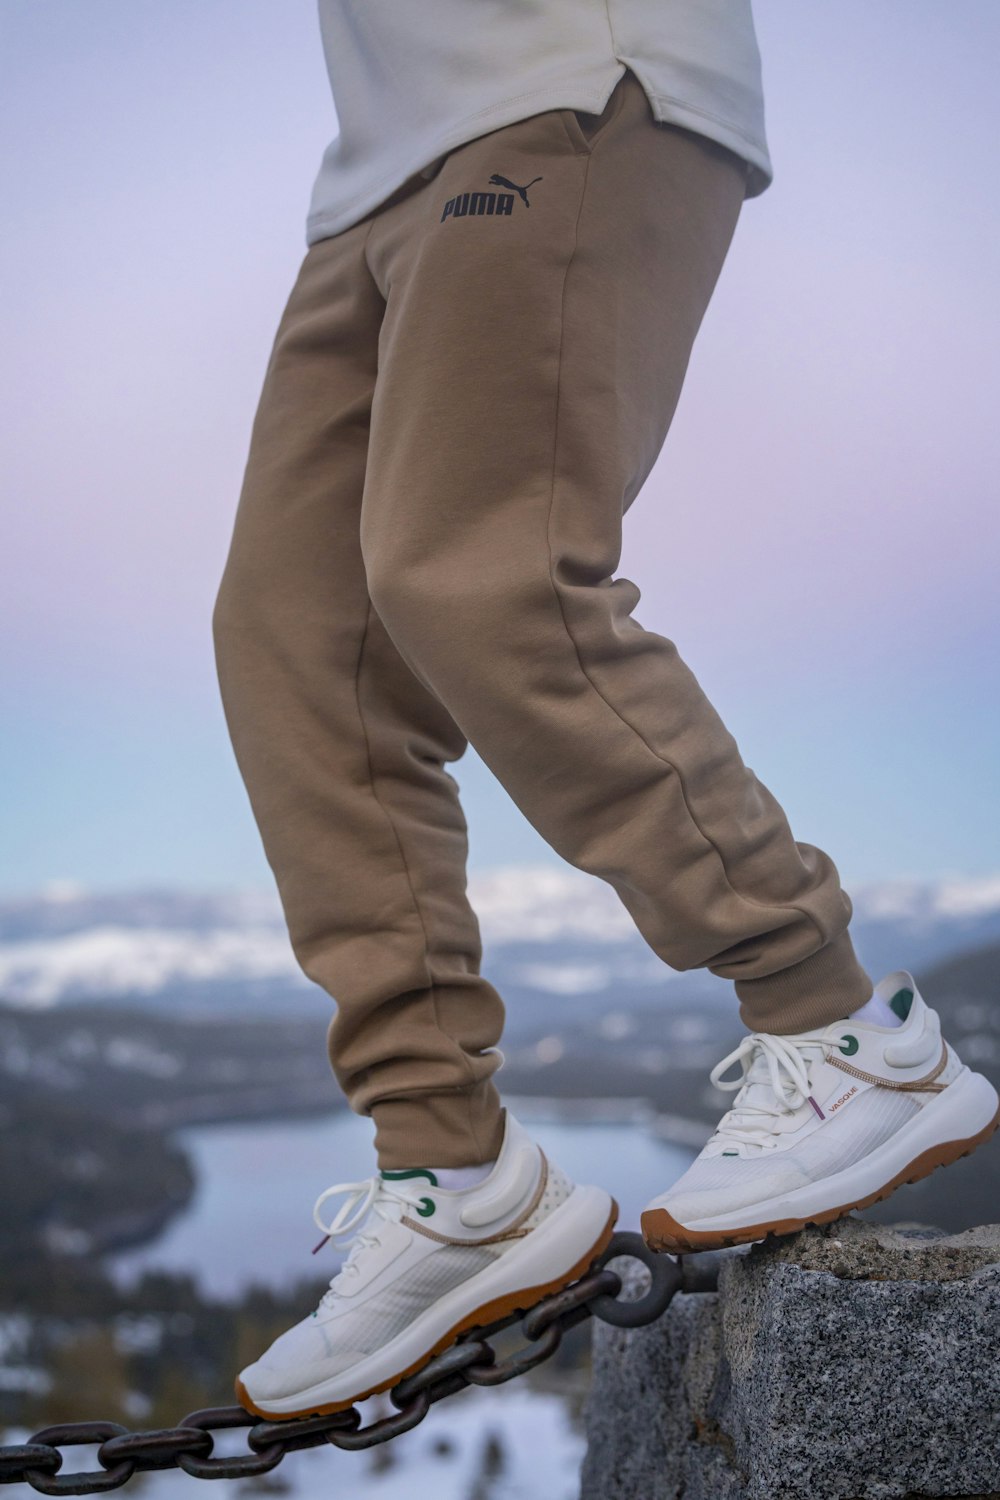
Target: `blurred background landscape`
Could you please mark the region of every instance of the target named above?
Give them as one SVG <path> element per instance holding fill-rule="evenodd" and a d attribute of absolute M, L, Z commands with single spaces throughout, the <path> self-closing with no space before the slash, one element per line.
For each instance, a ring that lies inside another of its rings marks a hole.
<path fill-rule="evenodd" d="M 0 273 L 8 290 L 0 355 L 0 695 L 0 1437 L 89 1416 L 154 1427 L 198 1406 L 232 1401 L 232 1373 L 311 1306 L 337 1268 L 334 1251 L 313 1257 L 312 1202 L 325 1187 L 372 1172 L 370 1125 L 343 1108 L 327 1065 L 325 1034 L 333 1002 L 297 970 L 222 718 L 211 650 L 210 614 L 226 554 L 256 400 L 278 318 L 302 257 L 309 187 L 335 126 L 312 0 L 5 0 L 0 9 L 0 185 L 5 217 Z M 909 968 L 963 1059 L 1000 1083 L 1000 611 L 997 607 L 1000 210 L 989 190 L 1000 111 L 995 79 L 1000 13 L 988 0 L 967 0 L 960 15 L 932 0 L 847 0 L 826 11 L 787 0 L 756 0 L 775 185 L 747 207 L 697 344 L 670 438 L 626 524 L 621 570 L 642 589 L 636 619 L 675 641 L 796 832 L 833 855 L 856 910 L 851 931 L 871 974 Z M 730 984 L 665 968 L 640 940 L 610 889 L 568 867 L 538 838 L 471 748 L 454 769 L 470 828 L 470 895 L 481 920 L 486 971 L 509 1008 L 500 1085 L 517 1112 L 568 1171 L 615 1186 L 625 1225 L 699 1150 L 726 1103 L 707 1073 L 743 1036 Z M 303 1452 L 243 1491 L 305 1497 L 349 1486 L 366 1500 L 562 1500 L 575 1494 L 589 1345 L 581 1328 L 553 1362 L 509 1386 L 443 1401 L 420 1428 L 371 1455 Z M 1000 1153 L 995 1145 L 896 1194 L 864 1215 L 952 1229 L 996 1219 Z M 130 1482 L 154 1498 L 197 1481 L 166 1472 Z"/>
<path fill-rule="evenodd" d="M 348 1112 L 335 1092 L 324 1049 L 330 1001 L 293 963 L 276 899 L 258 890 L 210 896 L 151 889 L 96 896 L 63 889 L 0 903 L 0 1299 L 0 1422 L 31 1430 L 57 1419 L 104 1417 L 144 1426 L 171 1425 L 185 1410 L 230 1402 L 232 1374 L 311 1308 L 340 1261 L 335 1251 L 313 1260 L 311 1204 L 324 1187 L 371 1172 L 371 1124 Z M 707 1072 L 743 1035 L 728 984 L 704 973 L 672 974 L 650 953 L 610 889 L 578 872 L 511 866 L 473 877 L 469 888 L 484 934 L 484 968 L 508 1000 L 508 1023 L 499 1082 L 508 1103 L 571 1174 L 612 1187 L 622 1207 L 621 1228 L 636 1228 L 642 1203 L 683 1171 L 727 1105 Z M 961 882 L 886 882 L 856 891 L 853 930 L 862 959 L 874 974 L 909 967 L 962 1058 L 1000 1084 L 1000 1009 L 995 998 L 1000 946 L 1000 878 Z M 931 1224 L 953 1231 L 996 1219 L 1000 1154 L 988 1148 L 864 1211 L 875 1221 Z M 422 1436 L 429 1476 L 464 1461 L 506 1478 L 517 1445 L 503 1422 L 523 1422 L 518 1405 L 496 1404 L 497 1392 L 468 1392 Z M 588 1359 L 586 1330 L 576 1330 L 554 1363 L 532 1376 L 533 1420 L 573 1468 Z M 381 1458 L 388 1484 L 398 1457 L 393 1444 Z M 187 1477 L 155 1475 L 158 1488 Z"/>

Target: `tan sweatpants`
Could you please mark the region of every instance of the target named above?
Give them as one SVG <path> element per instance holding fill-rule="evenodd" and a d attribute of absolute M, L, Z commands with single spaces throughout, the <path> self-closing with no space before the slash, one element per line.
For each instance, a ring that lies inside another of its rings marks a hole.
<path fill-rule="evenodd" d="M 640 83 L 627 71 L 600 116 L 548 110 L 481 136 L 448 153 L 435 176 L 415 175 L 364 220 L 308 249 L 276 336 L 254 425 L 246 474 L 213 620 L 220 689 L 233 745 L 301 968 L 337 1001 L 328 1037 L 331 1066 L 353 1109 L 373 1117 L 381 1167 L 472 1165 L 497 1154 L 503 1117 L 494 1080 L 504 1004 L 480 971 L 481 933 L 466 894 L 467 830 L 455 780 L 446 769 L 471 743 L 531 824 L 565 861 L 610 883 L 655 954 L 676 971 L 702 967 L 732 980 L 747 1027 L 788 1033 L 844 1016 L 872 993 L 847 929 L 853 908 L 828 854 L 794 839 L 780 804 L 742 761 L 737 745 L 671 641 L 639 625 L 636 584 L 618 575 L 623 518 L 662 449 L 699 325 L 724 260 L 745 194 L 743 165 L 722 147 L 654 119 Z"/>

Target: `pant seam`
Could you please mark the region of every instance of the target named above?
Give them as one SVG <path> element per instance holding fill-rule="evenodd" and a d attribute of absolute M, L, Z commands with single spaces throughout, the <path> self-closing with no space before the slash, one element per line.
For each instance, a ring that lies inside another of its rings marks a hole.
<path fill-rule="evenodd" d="M 777 909 L 774 904 L 758 900 L 737 890 L 729 877 L 721 851 L 700 825 L 689 800 L 680 768 L 650 744 L 639 729 L 628 720 L 604 694 L 587 670 L 571 628 L 554 576 L 553 553 L 551 529 L 555 498 L 558 460 L 563 361 L 566 322 L 565 309 L 569 275 L 578 247 L 580 222 L 585 201 L 591 161 L 591 155 L 584 156 L 584 177 L 574 228 L 573 248 L 567 260 L 561 289 L 559 339 L 557 358 L 555 404 L 549 503 L 546 519 L 546 541 L 548 556 L 548 576 L 566 635 L 573 649 L 582 675 L 594 692 L 655 758 L 674 772 L 684 805 L 694 828 L 717 857 L 727 886 L 737 899 L 764 910 Z M 785 905 L 802 914 L 812 925 L 821 939 L 821 948 L 830 940 L 814 915 L 794 902 Z"/>
<path fill-rule="evenodd" d="M 444 1037 L 449 1035 L 441 1024 L 438 1003 L 437 985 L 429 960 L 430 944 L 429 937 L 398 828 L 388 807 L 378 794 L 369 738 L 360 696 L 360 679 L 373 606 L 370 596 L 367 601 L 364 625 L 357 656 L 354 683 L 355 701 L 364 744 L 369 783 L 374 800 L 381 809 L 390 828 L 395 841 L 414 908 L 424 939 L 424 960 L 436 1028 Z M 474 1087 L 477 1081 L 464 1050 L 460 1048 L 464 1064 L 470 1076 L 470 1085 Z M 482 1151 L 478 1136 L 470 1118 L 469 1128 L 477 1153 Z M 456 1087 L 454 1091 L 459 1094 L 463 1089 Z M 427 1090 L 432 1093 L 438 1090 Z"/>

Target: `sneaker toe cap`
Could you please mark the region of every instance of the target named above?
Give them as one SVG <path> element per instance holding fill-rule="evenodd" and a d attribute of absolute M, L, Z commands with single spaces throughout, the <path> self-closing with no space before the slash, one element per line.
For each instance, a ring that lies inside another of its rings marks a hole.
<path fill-rule="evenodd" d="M 255 1401 L 276 1400 L 307 1391 L 310 1387 L 345 1371 L 365 1356 L 360 1351 L 335 1345 L 329 1335 L 328 1329 L 317 1321 L 308 1319 L 279 1336 L 263 1355 L 240 1372 L 240 1378 L 250 1398 Z"/>
<path fill-rule="evenodd" d="M 669 1189 L 647 1205 L 648 1209 L 665 1208 L 678 1223 L 691 1224 L 711 1217 L 752 1208 L 779 1195 L 800 1188 L 810 1180 L 807 1173 L 792 1159 L 777 1160 L 770 1156 L 764 1159 L 727 1158 L 723 1167 L 721 1157 L 709 1158 L 705 1163 L 697 1162 Z"/>

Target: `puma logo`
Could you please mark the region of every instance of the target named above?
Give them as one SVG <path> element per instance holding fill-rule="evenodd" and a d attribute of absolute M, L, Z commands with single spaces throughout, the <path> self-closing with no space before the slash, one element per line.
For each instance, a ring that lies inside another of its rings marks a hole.
<path fill-rule="evenodd" d="M 459 194 L 447 201 L 442 212 L 440 222 L 448 218 L 488 215 L 511 215 L 516 192 L 527 207 L 531 207 L 527 195 L 528 189 L 543 178 L 537 177 L 524 186 L 519 186 L 500 174 L 494 172 L 488 180 L 491 184 L 512 189 L 511 193 L 485 191 L 467 192 Z"/>
<path fill-rule="evenodd" d="M 517 185 L 499 174 L 493 173 L 489 179 L 490 183 L 505 187 L 511 188 L 519 194 L 526 207 L 531 207 L 527 196 L 527 190 L 536 182 L 542 180 L 540 176 L 533 179 L 523 187 Z"/>

